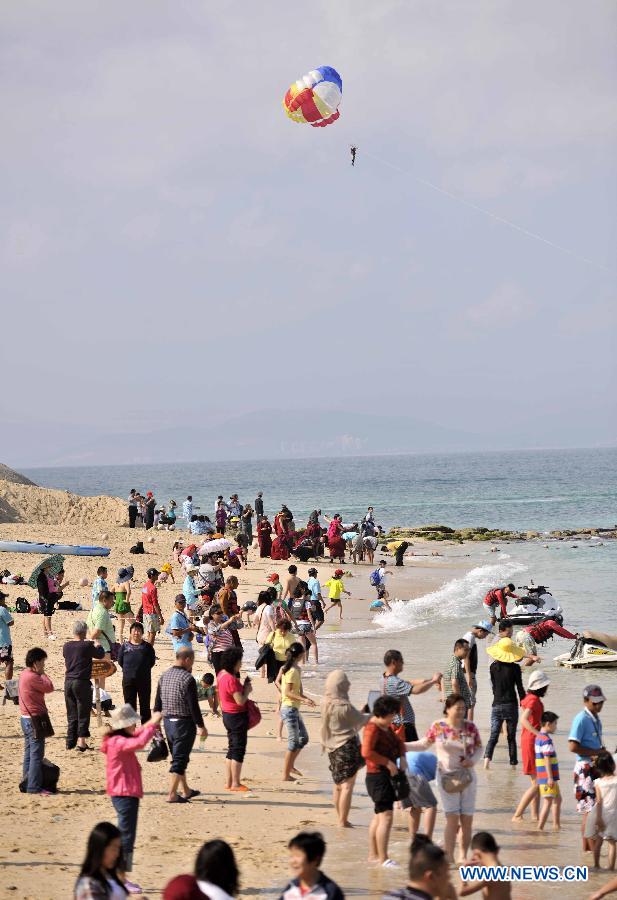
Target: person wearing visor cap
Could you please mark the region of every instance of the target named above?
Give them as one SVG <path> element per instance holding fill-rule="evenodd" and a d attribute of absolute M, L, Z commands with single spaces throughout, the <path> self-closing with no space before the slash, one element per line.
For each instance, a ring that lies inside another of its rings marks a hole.
<path fill-rule="evenodd" d="M 477 641 L 486 639 L 488 635 L 493 633 L 493 628 L 490 621 L 484 620 L 474 625 L 471 630 L 462 635 L 462 638 L 469 643 L 470 650 L 468 655 L 463 661 L 467 681 L 472 697 L 472 705 L 468 711 L 467 717 L 469 721 L 473 721 L 474 709 L 476 703 L 478 658 Z"/>
<path fill-rule="evenodd" d="M 584 708 L 574 717 L 568 738 L 570 751 L 576 754 L 574 772 L 575 795 L 577 811 L 582 814 L 582 838 L 584 851 L 593 850 L 593 839 L 585 838 L 585 827 L 588 814 L 594 807 L 596 800 L 594 782 L 592 777 L 593 761 L 600 751 L 604 749 L 600 713 L 606 699 L 600 686 L 595 684 L 590 684 L 583 689 L 583 700 Z"/>

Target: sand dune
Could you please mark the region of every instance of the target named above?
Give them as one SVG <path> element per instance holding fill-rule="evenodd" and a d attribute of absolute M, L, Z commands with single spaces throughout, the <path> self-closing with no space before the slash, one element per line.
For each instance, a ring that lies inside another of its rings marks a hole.
<path fill-rule="evenodd" d="M 107 496 L 83 497 L 66 491 L 43 488 L 30 484 L 16 482 L 12 480 L 0 480 L 0 523 L 35 523 L 39 525 L 99 525 L 103 526 L 122 525 L 127 523 L 126 504 L 120 499 Z"/>

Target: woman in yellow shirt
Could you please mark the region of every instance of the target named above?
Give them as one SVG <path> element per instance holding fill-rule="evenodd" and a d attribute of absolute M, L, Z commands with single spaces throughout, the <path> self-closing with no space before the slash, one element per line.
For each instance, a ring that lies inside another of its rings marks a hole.
<path fill-rule="evenodd" d="M 302 776 L 301 772 L 295 768 L 295 762 L 299 754 L 309 741 L 308 734 L 300 712 L 301 703 L 305 703 L 310 707 L 315 707 L 315 702 L 304 695 L 302 686 L 300 664 L 304 661 L 305 649 L 301 643 L 294 642 L 286 652 L 287 659 L 280 672 L 277 681 L 281 690 L 281 719 L 287 725 L 288 743 L 288 749 L 285 756 L 283 772 L 283 781 L 294 781 L 292 774 Z"/>
<path fill-rule="evenodd" d="M 287 659 L 286 652 L 296 641 L 296 636 L 291 633 L 292 625 L 290 619 L 283 619 L 278 624 L 275 630 L 268 637 L 265 643 L 271 645 L 275 656 L 276 677 L 275 681 L 275 685 L 280 694 L 280 686 L 278 676 L 282 667 Z M 277 723 L 277 738 L 282 741 L 283 720 L 280 715 L 281 701 L 279 695 L 279 699 L 276 711 Z"/>

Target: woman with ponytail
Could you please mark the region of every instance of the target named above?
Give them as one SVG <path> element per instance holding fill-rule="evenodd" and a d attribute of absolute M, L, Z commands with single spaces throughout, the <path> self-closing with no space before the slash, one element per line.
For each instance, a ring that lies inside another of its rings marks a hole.
<path fill-rule="evenodd" d="M 300 712 L 301 703 L 305 703 L 310 707 L 315 708 L 315 702 L 304 695 L 302 686 L 300 664 L 304 661 L 305 649 L 301 643 L 295 642 L 286 651 L 286 660 L 277 678 L 277 683 L 280 687 L 281 693 L 281 718 L 287 727 L 288 741 L 288 749 L 285 757 L 283 773 L 283 781 L 294 781 L 292 774 L 300 776 L 303 774 L 295 768 L 295 762 L 301 750 L 305 747 L 309 740 L 307 731 Z"/>

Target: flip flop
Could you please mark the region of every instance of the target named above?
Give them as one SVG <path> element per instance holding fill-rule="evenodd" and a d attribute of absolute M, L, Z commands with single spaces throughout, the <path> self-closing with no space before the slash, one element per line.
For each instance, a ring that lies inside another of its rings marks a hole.
<path fill-rule="evenodd" d="M 188 796 L 183 798 L 186 801 L 188 801 L 194 797 L 201 795 L 201 791 L 197 789 L 191 789 L 189 794 Z"/>
<path fill-rule="evenodd" d="M 180 804 L 182 804 L 190 802 L 188 798 L 183 797 L 182 795 L 176 794 L 176 799 L 174 800 L 167 799 L 166 802 L 170 804 L 182 803 Z"/>

